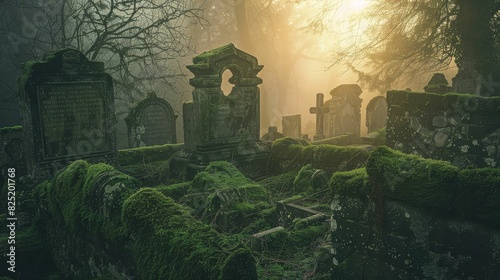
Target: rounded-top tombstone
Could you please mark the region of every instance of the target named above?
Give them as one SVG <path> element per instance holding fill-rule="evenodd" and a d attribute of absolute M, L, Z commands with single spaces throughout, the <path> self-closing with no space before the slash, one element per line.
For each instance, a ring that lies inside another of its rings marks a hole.
<path fill-rule="evenodd" d="M 382 128 L 386 126 L 387 121 L 388 107 L 386 99 L 384 96 L 375 96 L 368 104 L 366 110 L 366 125 L 368 129 L 368 133 L 369 133 Z"/>
<path fill-rule="evenodd" d="M 129 146 L 134 147 L 168 144 L 173 144 L 177 143 L 176 136 L 176 123 L 177 115 L 175 115 L 173 109 L 169 103 L 162 98 L 158 98 L 154 92 L 150 92 L 148 97 L 137 104 L 132 108 L 129 114 L 125 119 L 128 128 Z"/>

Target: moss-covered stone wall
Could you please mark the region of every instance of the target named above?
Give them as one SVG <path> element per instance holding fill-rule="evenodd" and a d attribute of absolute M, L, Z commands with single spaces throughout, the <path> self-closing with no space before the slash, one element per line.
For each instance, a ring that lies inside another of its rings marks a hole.
<path fill-rule="evenodd" d="M 316 145 L 312 145 L 305 140 L 286 137 L 276 140 L 271 147 L 271 155 L 270 168 L 272 173 L 279 174 L 293 170 L 298 170 L 309 163 L 314 168 L 321 169 L 330 174 L 333 172 L 350 170 L 364 166 L 370 154 L 369 148 L 364 146 L 337 146 L 325 144 Z"/>
<path fill-rule="evenodd" d="M 333 258 L 332 279 L 500 279 L 500 192 L 500 169 L 489 168 L 469 169 L 459 169 L 449 163 L 406 154 L 384 147 L 379 147 L 373 151 L 367 163 L 366 167 L 346 172 L 337 172 L 331 178 L 329 183 L 333 194 L 331 206 L 332 214 L 331 222 Z"/>
<path fill-rule="evenodd" d="M 162 187 L 158 190 L 151 188 L 140 188 L 140 182 L 106 164 L 95 164 L 91 165 L 84 161 L 76 161 L 50 181 L 45 181 L 36 188 L 35 195 L 39 208 L 41 225 L 39 229 L 52 250 L 54 260 L 60 272 L 75 279 L 92 279 L 100 277 L 107 279 L 122 279 L 126 276 L 138 279 L 257 279 L 255 261 L 249 250 L 235 239 L 221 235 L 210 226 L 192 217 L 188 210 L 163 193 L 175 195 L 183 190 L 183 186 L 172 188 Z"/>
<path fill-rule="evenodd" d="M 500 158 L 500 97 L 480 97 L 475 95 L 450 93 L 446 94 L 424 93 L 400 91 L 390 91 L 387 95 L 388 106 L 387 137 L 387 146 L 408 153 L 415 153 L 425 157 L 450 161 L 457 166 L 465 167 L 469 166 L 480 167 L 498 167 Z"/>

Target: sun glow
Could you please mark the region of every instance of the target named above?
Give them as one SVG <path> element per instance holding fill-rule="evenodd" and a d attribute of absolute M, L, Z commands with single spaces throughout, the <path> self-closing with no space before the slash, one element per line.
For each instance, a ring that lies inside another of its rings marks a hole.
<path fill-rule="evenodd" d="M 358 11 L 360 11 L 366 8 L 370 4 L 368 0 L 351 0 L 350 3 L 350 7 L 355 10 Z"/>

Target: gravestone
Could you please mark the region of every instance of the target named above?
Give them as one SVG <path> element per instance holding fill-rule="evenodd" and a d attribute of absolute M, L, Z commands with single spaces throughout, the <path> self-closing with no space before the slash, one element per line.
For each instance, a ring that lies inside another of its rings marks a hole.
<path fill-rule="evenodd" d="M 111 76 L 104 72 L 104 66 L 103 62 L 89 61 L 82 52 L 70 49 L 47 53 L 41 61 L 30 62 L 23 65 L 23 73 L 18 79 L 22 124 L 25 142 L 25 151 L 28 173 L 37 178 L 45 178 L 50 176 L 57 170 L 67 165 L 73 160 L 84 159 L 90 162 L 102 162 L 115 163 L 116 157 L 113 84 Z"/>
<path fill-rule="evenodd" d="M 299 138 L 302 136 L 301 129 L 301 115 L 293 115 L 291 116 L 283 116 L 282 119 L 282 127 L 283 135 L 287 136 L 288 137 Z"/>
<path fill-rule="evenodd" d="M 473 60 L 468 60 L 460 65 L 459 70 L 457 74 L 452 80 L 453 87 L 453 91 L 459 93 L 466 93 L 478 95 L 487 97 L 500 95 L 500 76 L 498 72 L 494 73 L 490 73 L 483 77 L 480 73 L 475 70 L 475 64 Z"/>
<path fill-rule="evenodd" d="M 271 126 L 268 128 L 268 132 L 261 137 L 261 140 L 266 141 L 275 141 L 276 139 L 283 138 L 286 136 L 279 132 L 276 126 Z"/>
<path fill-rule="evenodd" d="M 465 62 L 458 72 L 456 76 L 452 80 L 453 91 L 457 93 L 466 93 L 479 95 L 481 89 L 479 73 L 475 71 L 472 62 Z"/>
<path fill-rule="evenodd" d="M 452 91 L 452 87 L 450 87 L 448 82 L 446 79 L 445 75 L 441 73 L 435 73 L 432 77 L 428 84 L 424 87 L 424 92 L 429 92 L 441 94 L 447 93 Z"/>
<path fill-rule="evenodd" d="M 324 130 L 325 136 L 329 138 L 342 135 L 351 134 L 356 138 L 360 138 L 361 114 L 360 112 L 362 99 L 359 97 L 362 91 L 358 84 L 343 84 L 333 89 L 330 93 L 332 97 L 331 99 L 325 102 L 325 106 L 330 108 L 329 113 L 324 115 Z"/>
<path fill-rule="evenodd" d="M 372 99 L 368 104 L 366 110 L 366 125 L 368 129 L 368 134 L 374 131 L 382 128 L 386 126 L 387 118 L 387 114 L 388 107 L 386 99 L 384 96 L 377 96 Z"/>
<path fill-rule="evenodd" d="M 324 131 L 324 115 L 328 113 L 330 110 L 330 108 L 323 104 L 324 99 L 324 95 L 322 93 L 318 93 L 316 96 L 316 107 L 311 107 L 310 109 L 310 113 L 312 114 L 316 114 L 316 133 L 313 137 L 314 140 L 320 140 L 325 138 Z"/>
<path fill-rule="evenodd" d="M 190 166 L 197 166 L 198 170 L 202 170 L 201 166 L 207 165 L 210 161 L 223 160 L 241 162 L 248 162 L 258 157 L 257 143 L 259 139 L 260 127 L 260 93 L 258 85 L 262 83 L 262 79 L 256 76 L 263 67 L 255 57 L 236 48 L 231 44 L 203 53 L 193 58 L 193 64 L 186 67 L 196 76 L 189 81 L 194 88 L 192 94 L 193 98 L 192 102 L 183 104 L 183 117 L 185 146 L 184 150 L 189 156 Z M 221 89 L 222 75 L 224 71 L 229 69 L 233 75 L 228 82 L 234 85 L 230 93 L 226 96 Z"/>
<path fill-rule="evenodd" d="M 129 147 L 133 148 L 137 147 L 167 144 L 173 144 L 177 143 L 176 136 L 176 122 L 177 116 L 168 102 L 161 98 L 158 98 L 154 92 L 151 92 L 147 98 L 143 100 L 133 107 L 125 120 L 127 124 L 129 141 Z"/>

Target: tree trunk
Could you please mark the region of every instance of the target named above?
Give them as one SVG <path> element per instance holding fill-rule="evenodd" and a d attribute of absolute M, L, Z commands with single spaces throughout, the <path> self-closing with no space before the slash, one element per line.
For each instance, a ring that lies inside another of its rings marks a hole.
<path fill-rule="evenodd" d="M 495 47 L 495 35 L 491 27 L 491 22 L 495 12 L 495 0 L 456 0 L 459 7 L 459 11 L 456 18 L 456 30 L 459 41 L 457 48 L 458 52 L 457 59 L 457 64 L 461 69 L 466 61 L 473 64 L 476 71 L 484 77 L 497 74 L 499 67 L 499 56 Z"/>

